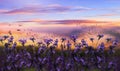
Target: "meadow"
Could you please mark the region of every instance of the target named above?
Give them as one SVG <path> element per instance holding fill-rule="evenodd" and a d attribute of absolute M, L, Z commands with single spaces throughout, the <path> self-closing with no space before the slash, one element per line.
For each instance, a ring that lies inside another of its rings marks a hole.
<path fill-rule="evenodd" d="M 104 39 L 105 35 L 101 34 L 96 35 L 96 38 L 92 38 L 91 36 L 88 43 L 85 38 L 80 40 L 77 35 L 71 35 L 69 38 L 69 39 L 65 37 L 62 37 L 58 39 L 54 39 L 50 38 L 44 39 L 40 42 L 36 41 L 36 39 L 35 37 L 31 37 L 28 39 L 19 39 L 18 41 L 14 41 L 15 38 L 14 37 L 11 32 L 7 35 L 1 36 L 0 41 L 1 46 L 0 47 L 0 71 L 118 71 L 120 70 L 119 67 L 120 63 L 119 62 L 120 58 L 119 45 L 119 40 L 114 38 L 108 38 L 110 37 L 105 38 Z M 31 42 L 31 43 L 28 42 L 32 41 Z M 105 40 L 102 40 L 103 39 Z"/>

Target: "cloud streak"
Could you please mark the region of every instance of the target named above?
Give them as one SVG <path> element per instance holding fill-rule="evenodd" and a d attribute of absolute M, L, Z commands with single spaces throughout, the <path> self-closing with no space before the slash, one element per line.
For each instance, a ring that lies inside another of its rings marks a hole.
<path fill-rule="evenodd" d="M 26 21 L 18 21 L 16 22 L 23 23 L 28 23 L 26 22 L 30 23 L 30 22 L 44 24 L 75 24 L 88 23 L 110 23 L 105 21 L 101 21 L 89 20 L 28 20 Z"/>
<path fill-rule="evenodd" d="M 2 14 L 29 14 L 38 13 L 42 14 L 47 13 L 57 13 L 70 12 L 84 11 L 92 10 L 90 9 L 92 8 L 78 7 L 74 7 L 64 6 L 56 4 L 52 5 L 45 6 L 37 5 L 31 6 L 33 5 L 21 8 L 14 9 L 6 11 L 7 12 L 2 12 Z"/>

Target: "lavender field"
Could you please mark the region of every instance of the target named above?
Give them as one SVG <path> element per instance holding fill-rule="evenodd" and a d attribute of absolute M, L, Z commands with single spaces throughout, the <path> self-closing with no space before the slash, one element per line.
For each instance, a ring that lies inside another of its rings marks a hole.
<path fill-rule="evenodd" d="M 11 32 L 7 35 L 1 36 L 0 41 L 1 46 L 0 47 L 0 71 L 41 71 L 103 71 L 119 71 L 119 59 L 120 61 L 119 43 L 118 39 L 110 38 L 105 38 L 104 42 L 100 42 L 104 40 L 101 39 L 104 39 L 105 35 L 101 34 L 96 35 L 96 38 L 92 38 L 92 37 L 89 38 L 90 42 L 89 43 L 84 39 L 78 40 L 78 36 L 76 35 L 71 35 L 68 40 L 68 38 L 62 37 L 59 39 L 50 39 L 52 38 L 43 39 L 43 41 L 39 42 L 37 42 L 35 37 L 31 37 L 28 39 L 19 39 L 18 41 L 14 41 L 14 35 L 13 37 Z M 33 42 L 27 45 L 28 42 L 26 41 L 30 41 Z M 81 42 L 78 42 L 79 41 Z"/>

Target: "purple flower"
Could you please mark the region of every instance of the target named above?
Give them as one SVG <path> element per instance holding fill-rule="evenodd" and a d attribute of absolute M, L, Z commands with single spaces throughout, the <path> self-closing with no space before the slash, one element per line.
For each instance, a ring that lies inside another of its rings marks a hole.
<path fill-rule="evenodd" d="M 70 70 L 72 67 L 71 63 L 67 63 L 66 68 L 68 70 Z"/>
<path fill-rule="evenodd" d="M 61 69 L 57 67 L 57 71 L 61 71 Z"/>
<path fill-rule="evenodd" d="M 13 41 L 14 37 L 12 36 L 11 35 L 10 40 Z"/>
<path fill-rule="evenodd" d="M 97 58 L 99 64 L 102 60 L 98 55 Z"/>
<path fill-rule="evenodd" d="M 47 45 L 47 46 L 51 43 L 52 43 L 53 40 L 51 39 L 44 39 L 44 41 Z"/>
<path fill-rule="evenodd" d="M 117 39 L 113 41 L 112 45 L 114 46 L 118 45 L 118 40 Z"/>
<path fill-rule="evenodd" d="M 28 67 L 32 66 L 31 65 L 31 62 L 30 62 L 25 65 Z"/>
<path fill-rule="evenodd" d="M 81 44 L 77 45 L 76 44 L 74 52 L 76 53 L 76 52 L 80 51 L 81 47 Z"/>
<path fill-rule="evenodd" d="M 86 64 L 84 59 L 82 58 L 80 58 L 80 60 L 83 66 Z"/>
<path fill-rule="evenodd" d="M 10 70 L 11 70 L 11 66 L 7 66 L 7 69 Z"/>
<path fill-rule="evenodd" d="M 9 39 L 9 36 L 8 35 L 4 35 L 3 37 L 5 41 L 8 37 Z"/>
<path fill-rule="evenodd" d="M 16 41 L 15 43 L 14 41 L 12 48 L 13 49 L 15 49 L 17 45 Z"/>
<path fill-rule="evenodd" d="M 27 58 L 31 59 L 32 58 L 30 53 L 28 52 L 26 52 Z"/>
<path fill-rule="evenodd" d="M 78 57 L 74 57 L 75 61 L 80 62 L 80 59 Z"/>
<path fill-rule="evenodd" d="M 4 44 L 5 48 L 8 48 L 10 44 L 11 43 L 6 43 Z"/>
<path fill-rule="evenodd" d="M 64 60 L 63 59 L 62 57 L 58 57 L 56 61 L 56 63 L 60 63 Z"/>
<path fill-rule="evenodd" d="M 68 40 L 67 44 L 67 48 L 70 49 L 71 48 L 71 44 Z"/>
<path fill-rule="evenodd" d="M 97 37 L 98 35 L 98 40 L 99 40 L 105 36 L 102 34 L 98 34 Z"/>
<path fill-rule="evenodd" d="M 103 42 L 98 46 L 98 49 L 104 50 L 105 46 Z"/>
<path fill-rule="evenodd" d="M 108 42 L 112 40 L 112 38 L 107 38 L 106 41 Z"/>
<path fill-rule="evenodd" d="M 28 40 L 22 39 L 19 40 L 19 41 L 22 45 L 23 47 L 27 41 Z"/>
<path fill-rule="evenodd" d="M 39 47 L 38 52 L 38 54 L 40 54 L 44 52 L 44 48 L 43 47 Z"/>
<path fill-rule="evenodd" d="M 22 60 L 20 63 L 19 67 L 21 68 L 25 63 L 26 62 Z"/>
<path fill-rule="evenodd" d="M 58 39 L 56 39 L 53 45 L 57 46 L 58 44 Z"/>
<path fill-rule="evenodd" d="M 100 65 L 97 65 L 97 66 L 99 69 L 102 68 Z"/>
<path fill-rule="evenodd" d="M 41 42 L 36 43 L 38 44 L 39 47 L 42 43 L 43 42 Z"/>
<path fill-rule="evenodd" d="M 109 69 L 115 66 L 115 62 L 114 64 L 111 60 L 108 65 L 108 69 Z"/>
<path fill-rule="evenodd" d="M 72 38 L 73 42 L 76 42 L 77 36 L 75 35 L 71 35 L 71 40 Z"/>
<path fill-rule="evenodd" d="M 66 39 L 67 38 L 61 38 L 61 39 L 63 43 Z"/>
<path fill-rule="evenodd" d="M 35 39 L 36 38 L 32 37 L 30 39 L 34 44 Z"/>
<path fill-rule="evenodd" d="M 83 39 L 81 40 L 82 46 L 88 47 L 88 46 L 87 42 Z"/>
<path fill-rule="evenodd" d="M 43 57 L 42 64 L 46 64 L 48 61 L 49 60 L 45 57 L 44 59 Z"/>
<path fill-rule="evenodd" d="M 42 58 L 38 57 L 39 62 L 42 62 Z"/>
<path fill-rule="evenodd" d="M 90 38 L 90 41 L 93 42 L 94 40 L 94 38 Z"/>

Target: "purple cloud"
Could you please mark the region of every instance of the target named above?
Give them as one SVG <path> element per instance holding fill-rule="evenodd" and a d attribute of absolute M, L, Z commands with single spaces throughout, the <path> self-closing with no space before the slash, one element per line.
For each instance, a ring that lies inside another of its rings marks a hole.
<path fill-rule="evenodd" d="M 102 21 L 88 20 L 41 20 L 43 21 L 39 20 L 35 21 L 37 20 L 28 20 L 26 21 L 16 21 L 20 23 L 31 22 L 43 24 L 75 24 L 88 23 L 110 23 L 106 21 Z"/>
<path fill-rule="evenodd" d="M 84 11 L 91 10 L 90 8 L 80 7 L 73 7 L 58 5 L 57 4 L 55 5 L 41 6 L 42 5 L 29 6 L 21 8 L 19 8 L 11 10 L 4 12 L 1 13 L 6 14 L 29 14 L 38 13 L 42 14 L 47 13 L 57 13 L 70 12 L 80 11 Z"/>

